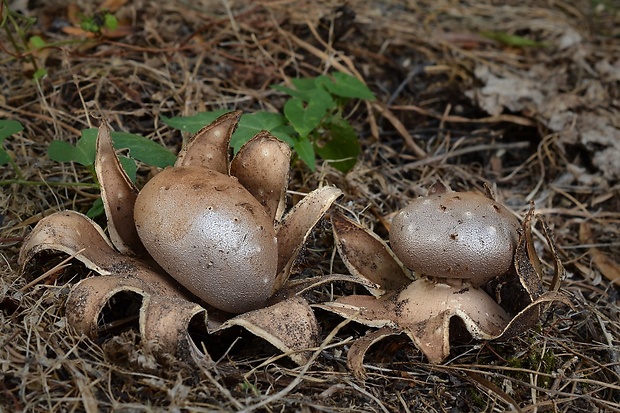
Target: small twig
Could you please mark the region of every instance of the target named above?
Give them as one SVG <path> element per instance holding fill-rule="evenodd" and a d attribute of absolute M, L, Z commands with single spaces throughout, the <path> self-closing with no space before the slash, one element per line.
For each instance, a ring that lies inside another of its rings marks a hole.
<path fill-rule="evenodd" d="M 477 145 L 460 149 L 446 153 L 425 158 L 417 161 L 393 168 L 393 171 L 402 172 L 406 172 L 420 167 L 425 165 L 443 162 L 450 158 L 467 154 L 491 150 L 508 149 L 517 149 L 529 147 L 530 142 L 516 142 L 514 143 L 498 143 Z"/>
<path fill-rule="evenodd" d="M 421 147 L 416 144 L 413 138 L 406 128 L 398 118 L 385 106 L 374 101 L 371 106 L 375 109 L 390 122 L 403 138 L 405 140 L 405 144 L 420 158 L 426 158 L 427 154 Z"/>
<path fill-rule="evenodd" d="M 383 412 L 388 413 L 390 412 L 381 401 L 381 400 L 364 389 L 358 385 L 349 380 L 344 380 L 344 382 L 360 393 L 364 395 L 372 400 L 380 407 Z"/>
<path fill-rule="evenodd" d="M 468 118 L 456 115 L 437 114 L 431 111 L 415 105 L 391 105 L 389 109 L 396 110 L 401 110 L 412 111 L 427 116 L 443 120 L 444 122 L 457 123 L 494 123 L 507 122 L 525 126 L 535 126 L 536 122 L 528 118 L 520 116 L 505 114 L 503 114 L 481 118 Z"/>
<path fill-rule="evenodd" d="M 24 237 L 9 237 L 5 238 L 0 238 L 0 244 L 6 244 L 15 242 L 19 242 L 23 241 Z"/>

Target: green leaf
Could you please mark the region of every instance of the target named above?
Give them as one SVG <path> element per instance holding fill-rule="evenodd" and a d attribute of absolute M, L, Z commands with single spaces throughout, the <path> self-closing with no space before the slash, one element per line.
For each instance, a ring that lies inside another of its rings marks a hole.
<path fill-rule="evenodd" d="M 298 154 L 299 158 L 314 172 L 316 168 L 315 162 L 316 158 L 314 151 L 313 146 L 308 137 L 301 137 L 295 140 L 293 147 L 294 151 Z"/>
<path fill-rule="evenodd" d="M 20 132 L 24 129 L 21 123 L 17 121 L 13 120 L 0 120 L 0 144 L 8 137 L 16 133 Z"/>
<path fill-rule="evenodd" d="M 0 120 L 0 166 L 8 164 L 10 161 L 10 157 L 8 153 L 2 147 L 3 141 L 7 138 L 16 133 L 20 132 L 24 129 L 21 123 L 17 121 L 13 120 Z"/>
<path fill-rule="evenodd" d="M 112 131 L 111 134 L 115 150 L 128 149 L 130 157 L 146 164 L 162 168 L 174 164 L 176 157 L 171 151 L 159 144 L 149 139 L 139 135 L 124 132 Z M 82 131 L 83 140 L 85 138 L 96 142 L 96 138 L 98 131 L 95 127 Z M 93 152 L 92 163 L 94 163 L 94 150 Z M 78 145 L 81 143 L 78 140 Z"/>
<path fill-rule="evenodd" d="M 231 139 L 230 146 L 233 147 L 235 154 L 239 150 L 241 146 L 251 139 L 256 134 L 263 130 L 267 130 L 275 136 L 292 146 L 295 139 L 290 136 L 291 131 L 286 124 L 286 119 L 282 114 L 261 111 L 250 114 L 246 114 L 242 115 L 237 129 Z"/>
<path fill-rule="evenodd" d="M 344 119 L 339 114 L 332 118 L 330 122 L 324 125 L 327 130 L 325 136 L 320 139 L 316 139 L 314 143 L 314 148 L 319 155 L 324 159 L 333 161 L 329 163 L 338 170 L 344 173 L 348 172 L 356 164 L 357 158 L 360 152 L 360 144 L 356 133 L 353 127 Z"/>
<path fill-rule="evenodd" d="M 150 165 L 161 167 L 165 167 L 173 164 L 176 160 L 176 156 L 166 148 L 142 136 L 123 132 L 112 131 L 111 134 L 115 149 L 128 149 L 130 157 Z M 76 162 L 82 165 L 87 166 L 93 165 L 95 161 L 96 151 L 96 141 L 98 130 L 94 128 L 82 130 L 82 136 L 78 141 L 75 146 L 63 141 L 56 140 L 51 142 L 48 148 L 48 155 L 52 160 L 60 162 Z M 128 174 L 132 173 L 131 169 L 125 169 Z M 135 178 L 135 170 L 133 174 Z"/>
<path fill-rule="evenodd" d="M 39 68 L 33 73 L 33 78 L 35 81 L 39 81 L 40 80 L 47 75 L 47 70 L 43 67 Z"/>
<path fill-rule="evenodd" d="M 176 155 L 163 146 L 149 139 L 139 135 L 123 132 L 113 132 L 111 134 L 115 149 L 128 149 L 130 157 L 146 164 L 162 168 L 173 165 L 176 160 Z"/>
<path fill-rule="evenodd" d="M 93 17 L 83 17 L 83 19 L 81 22 L 80 27 L 81 29 L 86 31 L 95 33 L 99 32 L 101 28 L 95 21 Z"/>
<path fill-rule="evenodd" d="M 287 101 L 284 107 L 284 114 L 300 137 L 307 137 L 312 131 L 316 129 L 326 115 L 328 109 L 332 104 L 328 101 L 324 100 L 318 93 L 305 105 L 301 99 L 297 98 L 293 98 Z"/>
<path fill-rule="evenodd" d="M 175 117 L 169 118 L 161 115 L 162 122 L 175 129 L 192 133 L 196 133 L 204 126 L 212 122 L 220 116 L 231 111 L 226 109 L 225 110 L 221 110 L 205 112 L 201 112 L 195 115 L 186 117 Z"/>
<path fill-rule="evenodd" d="M 287 94 L 292 97 L 301 99 L 303 101 L 307 102 L 310 98 L 310 94 L 306 91 L 301 91 L 293 89 L 291 89 L 287 87 L 279 85 L 271 85 L 270 87 L 273 89 L 278 90 Z"/>
<path fill-rule="evenodd" d="M 317 83 L 325 87 L 328 91 L 334 95 L 347 98 L 355 98 L 373 101 L 376 99 L 373 93 L 365 84 L 355 77 L 342 72 L 335 72 L 330 76 L 321 76 L 317 78 Z"/>
<path fill-rule="evenodd" d="M 29 40 L 29 42 L 32 48 L 34 49 L 38 49 L 42 48 L 46 46 L 46 42 L 39 36 L 31 36 Z"/>
<path fill-rule="evenodd" d="M 326 105 L 331 108 L 335 106 L 332 96 L 315 80 L 319 78 L 304 78 L 300 79 L 290 79 L 296 89 L 291 89 L 287 87 L 278 85 L 271 85 L 272 88 L 283 92 L 295 98 L 298 98 L 307 103 L 313 99 L 320 100 L 324 100 Z"/>
<path fill-rule="evenodd" d="M 113 15 L 109 13 L 106 13 L 104 17 L 104 25 L 107 29 L 112 30 L 112 31 L 117 29 L 118 27 L 118 22 L 117 18 Z"/>
<path fill-rule="evenodd" d="M 292 78 L 291 81 L 297 90 L 302 91 L 310 91 L 316 89 L 317 89 L 316 78 Z"/>
<path fill-rule="evenodd" d="M 105 211 L 104 208 L 103 202 L 101 196 L 94 201 L 94 202 L 90 209 L 88 210 L 86 214 L 89 218 L 93 219 L 104 214 Z"/>
<path fill-rule="evenodd" d="M 137 165 L 134 159 L 124 156 L 119 156 L 118 158 L 121 165 L 124 170 L 131 181 L 135 183 L 136 179 L 137 169 Z"/>
<path fill-rule="evenodd" d="M 48 155 L 50 159 L 59 162 L 76 162 L 84 166 L 94 165 L 96 148 L 96 129 L 91 129 L 82 131 L 82 136 L 78 141 L 75 146 L 67 142 L 56 140 L 52 141 L 48 147 Z M 88 132 L 95 130 L 94 134 Z"/>
<path fill-rule="evenodd" d="M 279 139 L 293 147 L 295 143 L 296 139 L 293 135 L 295 134 L 295 130 L 290 125 L 286 124 L 278 127 L 274 129 L 270 130 L 270 133 Z"/>
<path fill-rule="evenodd" d="M 8 164 L 10 161 L 10 157 L 9 155 L 4 149 L 0 148 L 0 166 L 2 166 Z"/>

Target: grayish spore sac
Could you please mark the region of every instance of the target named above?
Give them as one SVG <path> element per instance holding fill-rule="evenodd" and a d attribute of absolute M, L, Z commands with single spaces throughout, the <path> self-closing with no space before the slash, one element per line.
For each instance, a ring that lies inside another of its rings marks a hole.
<path fill-rule="evenodd" d="M 518 238 L 519 221 L 502 205 L 482 195 L 470 192 L 446 192 L 419 198 L 413 201 L 394 218 L 390 233 L 390 242 L 394 252 L 403 263 L 419 275 L 437 278 L 450 278 L 467 279 L 474 285 L 482 285 L 491 279 L 507 272 L 511 265 Z"/>

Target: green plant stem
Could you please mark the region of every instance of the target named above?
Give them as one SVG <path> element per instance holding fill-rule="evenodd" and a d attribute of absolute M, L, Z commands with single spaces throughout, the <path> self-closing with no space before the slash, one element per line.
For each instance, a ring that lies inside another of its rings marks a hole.
<path fill-rule="evenodd" d="M 12 158 L 9 158 L 9 162 L 14 172 L 17 176 L 19 180 L 23 180 L 23 175 L 20 168 L 19 167 Z"/>
<path fill-rule="evenodd" d="M 0 187 L 15 184 L 26 186 L 40 186 L 63 187 L 77 187 L 86 188 L 99 189 L 99 185 L 95 183 L 66 182 L 60 182 L 38 181 L 31 181 L 20 179 L 10 179 L 8 180 L 0 181 Z"/>
<path fill-rule="evenodd" d="M 3 0 L 1 8 L 6 10 L 6 21 L 2 22 L 9 41 L 15 49 L 15 58 L 25 58 L 33 65 L 35 72 L 39 69 L 35 58 L 31 55 L 23 55 L 28 49 L 28 42 L 24 35 L 28 29 L 34 22 L 33 20 L 13 11 L 9 6 L 8 1 Z M 16 40 L 13 36 L 9 27 L 7 20 L 12 25 L 15 32 L 19 37 L 23 46 L 23 50 L 21 50 Z M 25 28 L 20 27 L 17 18 L 25 20 L 26 24 Z"/>

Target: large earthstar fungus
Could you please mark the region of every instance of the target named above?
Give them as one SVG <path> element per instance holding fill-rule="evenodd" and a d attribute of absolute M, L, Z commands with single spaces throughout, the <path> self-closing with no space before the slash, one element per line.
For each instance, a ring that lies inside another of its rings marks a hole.
<path fill-rule="evenodd" d="M 78 212 L 62 211 L 43 218 L 24 241 L 19 258 L 24 273 L 40 272 L 37 258 L 50 253 L 66 254 L 81 262 L 95 274 L 78 281 L 70 291 L 65 307 L 68 323 L 78 331 L 96 339 L 128 315 L 136 319 L 141 337 L 157 344 L 156 349 L 186 358 L 208 358 L 192 330 L 204 339 L 233 326 L 239 326 L 266 340 L 300 364 L 307 362 L 309 353 L 303 350 L 317 346 L 319 334 L 315 315 L 303 297 L 287 291 L 292 265 L 311 230 L 341 193 L 336 187 L 324 186 L 312 191 L 285 214 L 285 197 L 289 178 L 290 148 L 267 132 L 260 132 L 242 147 L 231 161 L 229 155 L 229 142 L 241 112 L 232 112 L 222 116 L 193 136 L 179 153 L 175 165 L 157 173 L 139 192 L 122 169 L 112 144 L 109 126 L 104 121 L 98 131 L 95 167 L 107 220 L 107 233 L 93 221 Z M 140 308 L 132 315 L 123 314 L 123 297 L 133 297 Z"/>

